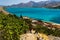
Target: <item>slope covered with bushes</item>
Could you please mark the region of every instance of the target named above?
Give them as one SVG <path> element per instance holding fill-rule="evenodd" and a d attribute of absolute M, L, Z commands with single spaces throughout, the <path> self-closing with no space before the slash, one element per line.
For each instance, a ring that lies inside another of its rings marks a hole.
<path fill-rule="evenodd" d="M 0 31 L 2 31 L 2 34 L 3 40 L 18 40 L 19 39 L 19 35 L 25 33 L 26 31 L 27 29 L 28 31 L 28 26 L 23 19 L 17 17 L 17 16 L 9 14 L 10 15 L 4 15 L 3 12 L 0 12 Z"/>
<path fill-rule="evenodd" d="M 33 29 L 37 32 L 35 33 L 43 33 L 48 35 L 59 36 L 60 38 L 60 30 L 56 28 L 54 30 L 51 28 L 50 30 L 49 28 L 39 24 L 36 24 L 36 26 L 32 26 L 32 20 L 28 19 L 29 20 L 23 19 L 22 15 L 21 17 L 17 17 L 16 15 L 8 14 L 9 15 L 4 15 L 4 13 L 2 12 L 0 12 L 0 29 L 1 35 L 3 40 L 19 40 L 20 37 L 18 37 L 22 34 L 26 33 L 27 31 L 31 31 L 31 29 Z"/>

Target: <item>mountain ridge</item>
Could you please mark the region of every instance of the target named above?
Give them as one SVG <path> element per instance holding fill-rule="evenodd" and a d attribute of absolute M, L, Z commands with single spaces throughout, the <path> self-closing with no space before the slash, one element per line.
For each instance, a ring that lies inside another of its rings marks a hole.
<path fill-rule="evenodd" d="M 37 7 L 35 8 L 39 7 L 37 8 L 44 7 L 56 7 L 60 6 L 60 1 L 42 1 L 38 2 L 30 1 L 31 2 L 23 3 L 16 4 L 9 6 L 6 7 L 22 7 L 20 8 L 29 7 Z"/>

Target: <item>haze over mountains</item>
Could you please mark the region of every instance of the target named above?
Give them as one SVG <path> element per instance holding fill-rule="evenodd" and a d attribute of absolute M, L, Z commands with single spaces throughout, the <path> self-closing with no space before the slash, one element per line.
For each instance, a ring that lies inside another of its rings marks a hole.
<path fill-rule="evenodd" d="M 23 3 L 15 4 L 7 7 L 23 7 L 21 8 L 26 7 L 56 7 L 60 6 L 60 1 L 56 0 L 58 1 L 54 0 L 56 1 L 53 0 L 49 0 L 51 1 L 44 1 L 36 2 L 32 1 L 25 3 Z"/>

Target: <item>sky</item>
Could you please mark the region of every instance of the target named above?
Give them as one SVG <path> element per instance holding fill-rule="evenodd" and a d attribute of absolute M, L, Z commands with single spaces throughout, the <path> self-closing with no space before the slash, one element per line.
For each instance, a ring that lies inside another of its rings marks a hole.
<path fill-rule="evenodd" d="M 40 1 L 48 1 L 46 0 L 0 0 L 0 5 L 9 5 L 21 3 L 25 3 L 31 1 L 39 2 Z"/>
<path fill-rule="evenodd" d="M 39 2 L 39 1 L 48 1 L 48 0 L 0 0 L 0 5 L 8 6 L 6 5 L 19 4 L 19 3 L 25 3 L 31 1 Z M 50 0 L 50 1 L 54 1 L 54 0 Z M 55 1 L 59 1 L 59 0 L 55 0 Z"/>

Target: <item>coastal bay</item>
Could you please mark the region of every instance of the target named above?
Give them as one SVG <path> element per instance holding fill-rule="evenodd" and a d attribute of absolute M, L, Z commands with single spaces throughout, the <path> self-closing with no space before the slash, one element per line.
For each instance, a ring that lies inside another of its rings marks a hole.
<path fill-rule="evenodd" d="M 19 17 L 20 15 L 29 17 L 35 19 L 41 20 L 49 22 L 52 22 L 60 24 L 60 20 L 59 22 L 60 18 L 60 9 L 54 9 L 42 8 L 6 8 L 6 12 L 7 11 L 13 14 L 14 14 Z"/>

